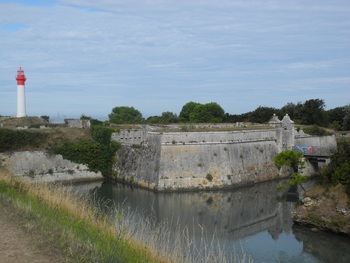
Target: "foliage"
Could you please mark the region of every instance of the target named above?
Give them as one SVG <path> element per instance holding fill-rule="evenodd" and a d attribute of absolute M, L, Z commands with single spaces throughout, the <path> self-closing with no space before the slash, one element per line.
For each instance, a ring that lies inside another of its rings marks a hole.
<path fill-rule="evenodd" d="M 162 114 L 162 116 L 161 116 L 165 123 L 176 123 L 178 122 L 178 118 L 176 114 L 168 111 L 164 112 Z"/>
<path fill-rule="evenodd" d="M 310 125 L 314 124 L 319 125 L 325 125 L 325 110 L 324 112 L 325 105 L 324 101 L 320 99 L 312 99 L 305 102 L 302 109 L 302 114 L 301 123 L 306 125 Z"/>
<path fill-rule="evenodd" d="M 303 129 L 303 130 L 306 134 L 318 136 L 323 136 L 330 135 L 332 134 L 328 132 L 324 129 L 316 125 L 312 125 L 312 126 L 304 128 Z"/>
<path fill-rule="evenodd" d="M 111 142 L 111 136 L 113 132 L 113 130 L 112 128 L 99 125 L 93 125 L 90 127 L 90 131 L 92 136 L 94 140 L 104 145 L 109 145 Z"/>
<path fill-rule="evenodd" d="M 55 154 L 60 154 L 66 159 L 70 160 L 74 162 L 81 163 L 88 165 L 90 170 L 96 172 L 100 171 L 103 176 L 107 176 L 111 174 L 113 162 L 113 157 L 115 153 L 119 146 L 117 143 L 113 143 L 109 146 L 110 145 L 105 145 L 98 142 L 94 142 L 83 140 L 84 141 L 72 142 L 68 142 L 62 143 L 56 146 L 54 150 Z"/>
<path fill-rule="evenodd" d="M 288 103 L 284 106 L 282 107 L 280 111 L 281 111 L 281 115 L 286 115 L 287 113 L 289 117 L 296 122 L 297 120 L 301 120 L 302 116 L 302 111 L 303 105 L 301 102 L 295 103 L 289 102 L 291 103 Z"/>
<path fill-rule="evenodd" d="M 221 107 L 221 106 L 214 102 L 210 102 L 212 103 L 203 104 L 199 104 L 195 106 L 193 110 L 190 114 L 189 116 L 190 120 L 190 122 L 197 123 L 218 123 L 223 121 L 225 114 L 224 110 Z"/>
<path fill-rule="evenodd" d="M 341 184 L 345 185 L 347 194 L 350 196 L 350 142 L 345 140 L 339 141 L 337 147 L 337 151 L 331 156 L 331 160 L 329 164 L 322 170 L 321 174 L 322 182 L 329 185 L 334 185 Z"/>
<path fill-rule="evenodd" d="M 330 126 L 332 128 L 336 130 L 341 130 L 342 128 L 343 123 L 345 115 L 345 107 L 336 107 L 336 108 L 326 111 L 326 118 L 327 122 Z"/>
<path fill-rule="evenodd" d="M 190 120 L 190 115 L 194 110 L 194 109 L 197 105 L 201 105 L 202 104 L 198 103 L 192 101 L 187 103 L 182 107 L 181 113 L 180 111 L 179 117 L 182 122 L 189 122 Z"/>
<path fill-rule="evenodd" d="M 301 152 L 297 152 L 293 150 L 286 150 L 276 155 L 274 159 L 274 163 L 277 168 L 280 168 L 285 165 L 286 166 L 288 166 L 292 168 L 294 172 L 297 172 L 298 170 L 299 165 L 303 164 L 301 162 L 302 154 Z"/>
<path fill-rule="evenodd" d="M 260 106 L 252 112 L 248 113 L 248 120 L 249 122 L 258 123 L 266 123 L 270 120 L 274 113 L 278 115 L 279 110 L 275 109 L 277 108 L 265 107 Z"/>
<path fill-rule="evenodd" d="M 292 186 L 296 184 L 300 185 L 303 189 L 305 191 L 304 187 L 303 187 L 302 183 L 306 182 L 307 178 L 299 173 L 299 168 L 303 168 L 304 167 L 304 163 L 302 159 L 302 153 L 291 150 L 286 150 L 276 155 L 274 159 L 274 163 L 277 168 L 281 168 L 283 166 L 288 166 L 292 168 L 293 169 L 293 173 L 289 179 L 288 184 Z M 284 189 L 284 187 L 279 185 L 279 189 Z"/>
<path fill-rule="evenodd" d="M 103 176 L 109 176 L 112 172 L 112 168 L 114 160 L 115 152 L 120 148 L 120 143 L 111 141 L 111 136 L 113 132 L 112 128 L 100 125 L 92 125 L 90 129 L 91 135 L 94 140 L 93 142 L 85 140 L 78 141 L 72 142 L 66 142 L 59 144 L 54 148 L 54 152 L 60 154 L 65 158 L 70 160 L 74 162 L 80 163 L 87 164 L 90 170 L 96 172 L 100 171 Z M 92 123 L 98 123 L 97 121 Z"/>
<path fill-rule="evenodd" d="M 111 123 L 120 124 L 131 124 L 142 123 L 144 119 L 143 118 L 141 112 L 133 107 L 125 106 L 119 106 L 121 107 L 116 107 L 112 109 L 112 113 L 108 115 L 109 119 Z"/>
<path fill-rule="evenodd" d="M 206 179 L 211 182 L 213 180 L 213 176 L 209 173 L 206 175 Z"/>
<path fill-rule="evenodd" d="M 241 122 L 245 122 L 249 120 L 248 119 L 249 113 L 237 114 L 233 114 L 225 113 L 224 120 L 224 122 L 231 123 Z"/>
<path fill-rule="evenodd" d="M 176 114 L 168 111 L 167 112 L 163 112 L 161 116 L 152 116 L 148 118 L 147 118 L 146 122 L 148 123 L 157 124 L 177 123 L 178 119 L 178 118 Z"/>
<path fill-rule="evenodd" d="M 306 177 L 301 175 L 301 174 L 297 172 L 295 173 L 294 173 L 288 181 L 288 184 L 292 185 L 292 186 L 296 184 L 299 184 L 304 190 L 305 192 L 304 186 L 303 188 L 302 183 L 304 183 L 308 180 L 307 179 Z"/>
<path fill-rule="evenodd" d="M 39 117 L 41 118 L 48 122 L 50 121 L 50 117 L 46 115 L 41 116 Z"/>
<path fill-rule="evenodd" d="M 35 132 L 33 132 L 26 130 L 16 130 L 6 129 L 2 128 L 4 129 L 0 129 L 0 152 L 7 151 L 26 150 L 24 149 L 32 148 L 37 149 L 37 147 L 42 144 L 41 143 L 47 139 L 47 134 Z"/>
<path fill-rule="evenodd" d="M 91 117 L 84 114 L 82 114 L 80 118 L 80 120 L 91 120 L 92 118 Z"/>
<path fill-rule="evenodd" d="M 350 103 L 349 105 L 345 107 L 345 113 L 344 115 L 342 127 L 344 131 L 349 131 L 350 129 Z"/>

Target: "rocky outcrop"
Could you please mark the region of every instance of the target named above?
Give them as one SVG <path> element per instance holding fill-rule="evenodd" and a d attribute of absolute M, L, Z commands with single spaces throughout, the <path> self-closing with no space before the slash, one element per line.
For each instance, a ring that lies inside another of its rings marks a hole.
<path fill-rule="evenodd" d="M 100 173 L 91 172 L 85 164 L 77 164 L 65 159 L 60 155 L 52 155 L 42 151 L 35 151 L 33 152 L 25 151 L 23 152 L 17 152 L 9 154 L 0 153 L 0 165 L 6 168 L 12 175 L 21 177 L 26 180 L 33 182 L 67 182 L 78 181 L 99 180 L 103 178 Z"/>

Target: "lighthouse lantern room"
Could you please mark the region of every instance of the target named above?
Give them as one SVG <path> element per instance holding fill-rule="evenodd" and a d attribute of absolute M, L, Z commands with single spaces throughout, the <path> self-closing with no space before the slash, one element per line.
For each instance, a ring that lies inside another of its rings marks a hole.
<path fill-rule="evenodd" d="M 25 84 L 26 78 L 23 69 L 20 67 L 17 71 L 17 77 L 16 75 L 17 85 L 17 117 L 25 117 L 26 115 L 26 109 L 25 90 Z"/>

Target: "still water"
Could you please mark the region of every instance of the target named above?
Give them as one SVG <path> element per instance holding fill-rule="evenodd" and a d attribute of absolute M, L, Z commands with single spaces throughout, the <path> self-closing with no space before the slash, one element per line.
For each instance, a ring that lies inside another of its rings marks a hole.
<path fill-rule="evenodd" d="M 280 182 L 273 181 L 243 188 L 227 191 L 169 193 L 156 193 L 142 189 L 134 188 L 126 185 L 107 182 L 81 184 L 76 186 L 79 191 L 88 193 L 95 200 L 105 200 L 104 209 L 112 209 L 116 206 L 133 210 L 141 217 L 154 219 L 157 224 L 167 223 L 169 230 L 176 232 L 183 228 L 188 229 L 189 235 L 199 242 L 204 239 L 211 240 L 215 237 L 219 242 L 224 251 L 229 259 L 234 251 L 243 251 L 254 262 L 290 262 L 307 263 L 350 262 L 350 239 L 332 234 L 319 232 L 312 232 L 307 228 L 294 225 L 291 217 L 295 199 L 295 192 L 290 190 L 289 193 L 276 190 Z M 107 203 L 106 200 L 113 200 Z"/>

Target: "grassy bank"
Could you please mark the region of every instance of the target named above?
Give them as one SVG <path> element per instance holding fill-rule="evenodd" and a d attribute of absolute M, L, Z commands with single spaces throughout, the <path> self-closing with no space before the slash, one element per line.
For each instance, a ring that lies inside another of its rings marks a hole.
<path fill-rule="evenodd" d="M 214 236 L 210 241 L 202 240 L 197 245 L 187 231 L 179 228 L 176 232 L 170 231 L 167 223 L 157 226 L 152 218 L 145 219 L 139 215 L 127 210 L 119 209 L 111 212 L 107 217 L 85 197 L 78 197 L 66 186 L 55 184 L 31 184 L 14 178 L 10 176 L 0 168 L 0 205 L 6 204 L 9 208 L 6 210 L 12 209 L 28 224 L 37 226 L 34 231 L 47 238 L 48 242 L 45 246 L 50 245 L 55 248 L 59 247 L 67 256 L 67 262 L 172 262 L 180 263 L 185 262 L 218 262 L 222 263 L 229 262 L 252 262 L 251 258 L 240 249 L 231 248 L 232 254 L 229 258 L 225 256 Z"/>
<path fill-rule="evenodd" d="M 152 252 L 137 241 L 133 239 L 128 230 L 117 227 L 106 217 L 102 216 L 98 211 L 89 205 L 87 201 L 82 198 L 78 198 L 65 188 L 57 185 L 41 184 L 30 184 L 14 179 L 6 174 L 4 171 L 0 171 L 0 202 L 9 204 L 16 210 L 18 210 L 21 216 L 31 220 L 33 224 L 40 225 L 40 229 L 37 230 L 50 237 L 51 242 L 55 242 L 65 251 L 68 256 L 69 261 L 74 262 L 172 262 L 170 260 L 156 252 Z M 50 236 L 54 233 L 55 237 Z"/>

